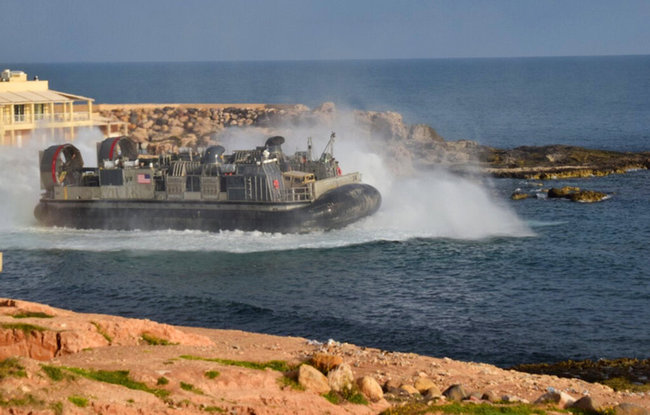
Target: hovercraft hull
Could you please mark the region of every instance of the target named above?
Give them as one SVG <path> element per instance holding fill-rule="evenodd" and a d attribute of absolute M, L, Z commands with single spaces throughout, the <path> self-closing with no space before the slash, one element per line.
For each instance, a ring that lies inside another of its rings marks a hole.
<path fill-rule="evenodd" d="M 157 230 L 168 229 L 183 230 L 188 229 L 210 231 L 235 230 L 289 233 L 301 233 L 340 228 L 372 214 L 377 211 L 381 203 L 381 196 L 375 188 L 367 184 L 355 183 L 342 186 L 329 191 L 312 202 L 273 203 L 265 202 L 242 202 L 146 200 L 66 200 L 42 199 L 36 208 L 34 213 L 39 222 L 45 225 L 86 229 L 145 230 Z"/>

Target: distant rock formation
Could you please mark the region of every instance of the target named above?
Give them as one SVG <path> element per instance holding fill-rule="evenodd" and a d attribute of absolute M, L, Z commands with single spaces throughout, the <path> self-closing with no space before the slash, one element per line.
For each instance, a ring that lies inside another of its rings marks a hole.
<path fill-rule="evenodd" d="M 351 118 L 356 138 L 366 140 L 372 150 L 392 161 L 391 168 L 397 173 L 408 173 L 414 168 L 427 168 L 443 165 L 457 171 L 478 167 L 483 171 L 497 177 L 512 177 L 544 180 L 561 178 L 598 176 L 625 172 L 632 169 L 650 169 L 650 152 L 626 153 L 559 145 L 535 147 L 525 146 L 512 149 L 498 149 L 482 145 L 470 140 L 446 141 L 431 126 L 424 124 L 407 125 L 400 113 L 368 111 L 338 111 L 334 103 L 327 102 L 312 110 L 303 105 L 227 104 L 156 104 L 97 105 L 101 115 L 128 123 L 129 136 L 155 154 L 174 151 L 181 147 L 205 146 L 218 142 L 225 129 L 236 127 L 255 127 L 263 130 L 270 136 L 282 129 L 322 126 L 339 127 Z"/>

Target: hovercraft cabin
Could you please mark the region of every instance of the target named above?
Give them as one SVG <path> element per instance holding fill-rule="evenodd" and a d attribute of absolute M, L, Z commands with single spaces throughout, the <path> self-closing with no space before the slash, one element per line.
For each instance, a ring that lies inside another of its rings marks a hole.
<path fill-rule="evenodd" d="M 29 139 L 42 137 L 43 142 L 48 137 L 55 137 L 61 140 L 70 141 L 74 139 L 80 128 L 98 127 L 105 136 L 121 135 L 126 133 L 126 123 L 118 122 L 100 116 L 93 112 L 93 99 L 73 94 L 49 90 L 48 80 L 40 80 L 35 76 L 32 80 L 28 80 L 26 72 L 20 71 L 13 71 L 6 69 L 0 73 L 0 145 L 15 146 L 21 147 Z"/>

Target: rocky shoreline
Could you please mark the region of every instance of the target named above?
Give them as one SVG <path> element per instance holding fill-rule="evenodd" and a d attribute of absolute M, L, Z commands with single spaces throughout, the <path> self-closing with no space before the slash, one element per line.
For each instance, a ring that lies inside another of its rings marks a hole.
<path fill-rule="evenodd" d="M 566 409 L 579 413 L 650 414 L 650 392 L 615 391 L 608 386 L 579 379 L 501 369 L 492 365 L 387 351 L 331 341 L 321 343 L 301 338 L 275 336 L 235 331 L 171 326 L 150 321 L 95 314 L 84 314 L 19 300 L 0 299 L 0 413 L 23 414 L 99 413 L 106 414 L 201 414 L 208 413 L 253 414 L 494 413 L 520 413 L 555 414 Z"/>
<path fill-rule="evenodd" d="M 416 168 L 431 168 L 442 165 L 454 170 L 478 169 L 484 173 L 499 177 L 547 180 L 580 177 L 590 177 L 624 173 L 629 170 L 650 169 L 650 152 L 628 153 L 559 145 L 532 147 L 528 146 L 511 149 L 496 149 L 467 140 L 447 141 L 430 126 L 424 124 L 408 125 L 400 113 L 351 110 L 340 110 L 332 103 L 327 102 L 314 109 L 299 105 L 235 104 L 122 104 L 118 105 L 100 104 L 96 106 L 100 115 L 127 123 L 129 136 L 154 153 L 173 151 L 181 147 L 205 146 L 219 142 L 223 134 L 229 129 L 245 127 L 257 129 L 264 135 L 282 134 L 291 129 L 320 127 L 349 130 L 354 139 L 364 141 L 375 151 L 393 162 L 391 166 L 396 173 L 407 173 Z"/>

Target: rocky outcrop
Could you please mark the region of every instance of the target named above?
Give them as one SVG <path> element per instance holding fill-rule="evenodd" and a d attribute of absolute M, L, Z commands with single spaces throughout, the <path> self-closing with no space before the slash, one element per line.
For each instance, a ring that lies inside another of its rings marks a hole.
<path fill-rule="evenodd" d="M 537 400 L 551 392 L 565 395 L 564 403 L 574 399 L 573 407 L 587 411 L 592 407 L 623 414 L 644 415 L 650 406 L 650 394 L 616 391 L 608 387 L 579 380 L 505 370 L 490 365 L 386 351 L 332 341 L 321 343 L 300 338 L 282 337 L 236 331 L 167 326 L 169 338 L 157 338 L 151 333 L 164 334 L 155 322 L 92 314 L 82 314 L 22 301 L 0 299 L 0 323 L 7 343 L 20 343 L 25 338 L 34 338 L 26 344 L 46 344 L 35 333 L 76 334 L 79 345 L 97 344 L 78 350 L 78 345 L 47 360 L 34 360 L 30 348 L 16 348 L 8 358 L 0 358 L 0 413 L 124 413 L 143 414 L 166 413 L 191 414 L 213 413 L 306 414 L 376 414 L 391 408 L 415 407 L 422 409 L 419 413 L 437 413 L 436 405 L 444 404 L 449 399 L 459 399 L 458 405 L 488 404 L 503 405 L 499 401 L 523 403 Z M 321 361 L 342 362 L 329 371 L 331 378 L 304 362 L 313 362 L 315 356 L 322 356 Z M 531 409 L 553 413 L 563 400 L 544 399 L 542 404 Z M 644 378 L 645 362 L 637 362 L 632 371 L 629 365 L 621 373 L 635 373 L 639 382 Z M 331 391 L 330 386 L 336 376 L 340 392 Z M 108 327 L 119 343 L 104 336 Z M 26 336 L 14 336 L 14 330 L 18 330 Z M 594 365 L 581 365 L 587 371 Z M 83 411 L 77 404 L 88 406 Z M 367 397 L 367 405 L 360 395 Z"/>
<path fill-rule="evenodd" d="M 609 196 L 606 193 L 589 190 L 583 190 L 578 187 L 565 186 L 561 188 L 551 188 L 548 192 L 548 198 L 552 199 L 559 198 L 568 199 L 575 202 L 589 203 L 598 202 L 604 200 Z"/>
<path fill-rule="evenodd" d="M 100 115 L 128 123 L 128 134 L 153 154 L 175 151 L 180 147 L 206 146 L 218 142 L 226 129 L 248 127 L 261 129 L 269 135 L 276 135 L 287 129 L 321 127 L 350 129 L 350 119 L 353 124 L 351 134 L 356 139 L 363 140 L 376 152 L 385 156 L 395 173 L 410 173 L 415 168 L 428 168 L 443 165 L 455 170 L 465 170 L 469 167 L 477 165 L 485 172 L 498 177 L 512 177 L 547 180 L 574 177 L 590 177 L 650 168 L 650 153 L 624 153 L 558 145 L 538 147 L 525 146 L 512 149 L 496 149 L 467 140 L 446 141 L 430 126 L 423 124 L 407 125 L 400 113 L 369 111 L 339 112 L 333 103 L 327 102 L 312 110 L 303 105 L 223 104 L 185 104 L 97 105 Z"/>
<path fill-rule="evenodd" d="M 521 200 L 533 197 L 540 199 L 566 199 L 574 202 L 589 203 L 599 202 L 607 199 L 611 196 L 606 193 L 590 190 L 584 190 L 574 186 L 565 186 L 561 188 L 540 189 L 533 186 L 532 191 L 518 188 L 512 193 L 510 198 L 513 200 Z"/>
<path fill-rule="evenodd" d="M 497 177 L 508 177 L 541 180 L 551 180 L 569 178 L 596 177 L 624 173 L 630 170 L 650 168 L 650 152 L 630 153 L 583 148 L 573 146 L 553 145 L 536 147 L 532 146 L 523 146 L 508 150 L 489 148 L 485 148 L 482 154 L 482 160 L 486 165 L 486 171 Z"/>
<path fill-rule="evenodd" d="M 171 344 L 198 345 L 208 346 L 212 343 L 207 337 L 185 333 L 172 326 L 145 320 L 139 320 L 116 317 L 105 317 L 94 320 L 91 315 L 87 318 L 81 319 L 74 313 L 28 302 L 13 300 L 0 300 L 0 360 L 12 356 L 24 356 L 39 360 L 48 360 L 57 356 L 76 353 L 86 349 L 113 345 L 126 346 L 152 343 Z"/>

